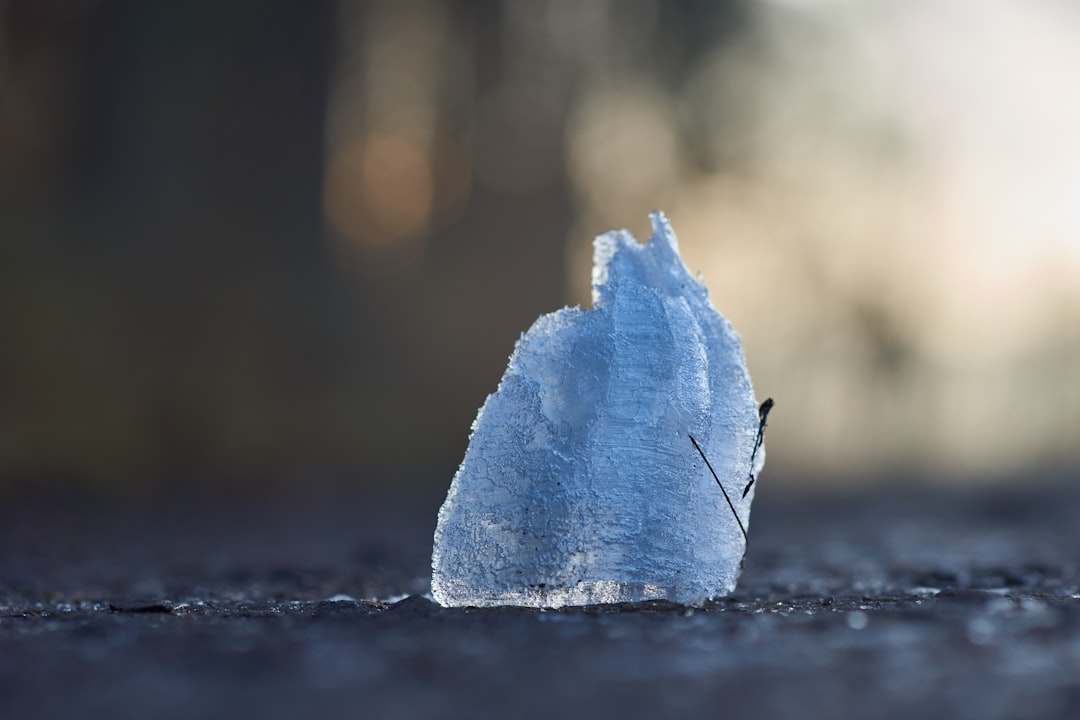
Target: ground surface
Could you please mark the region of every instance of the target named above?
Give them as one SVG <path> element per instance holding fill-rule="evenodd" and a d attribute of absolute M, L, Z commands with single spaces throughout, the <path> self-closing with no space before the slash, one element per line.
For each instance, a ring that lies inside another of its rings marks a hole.
<path fill-rule="evenodd" d="M 583 717 L 998 718 L 1080 718 L 1080 492 L 1065 487 L 1006 496 L 917 490 L 809 500 L 762 495 L 755 507 L 747 568 L 736 594 L 703 610 L 655 605 L 545 612 L 518 609 L 444 611 L 423 598 L 436 502 L 418 503 L 359 498 L 314 501 L 276 500 L 256 507 L 192 502 L 147 507 L 15 502 L 0 511 L 0 718 L 74 717 L 101 718 L 486 717 Z"/>

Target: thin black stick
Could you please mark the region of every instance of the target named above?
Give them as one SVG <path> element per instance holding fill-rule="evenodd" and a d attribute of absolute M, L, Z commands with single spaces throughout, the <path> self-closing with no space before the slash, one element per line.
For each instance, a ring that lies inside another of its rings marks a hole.
<path fill-rule="evenodd" d="M 708 460 L 703 451 L 693 436 L 688 434 L 689 438 L 701 456 L 719 486 L 744 537 L 744 542 L 748 543 L 748 537 L 745 529 L 726 490 L 719 479 L 715 471 Z"/>
<path fill-rule="evenodd" d="M 750 461 L 749 481 L 745 487 L 741 497 L 745 498 L 756 479 L 753 474 L 754 470 L 754 462 L 756 458 L 756 452 L 762 447 L 764 439 L 764 433 L 767 417 L 774 404 L 773 398 L 767 398 L 759 408 L 759 427 L 755 444 Z"/>

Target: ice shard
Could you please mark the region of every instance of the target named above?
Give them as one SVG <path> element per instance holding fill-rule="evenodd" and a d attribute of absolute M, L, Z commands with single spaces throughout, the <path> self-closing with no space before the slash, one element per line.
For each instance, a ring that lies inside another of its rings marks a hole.
<path fill-rule="evenodd" d="M 760 416 L 738 335 L 712 305 L 705 287 L 691 275 L 679 256 L 676 238 L 664 214 L 652 214 L 653 236 L 642 246 L 626 231 L 613 231 L 595 239 L 592 309 L 566 308 L 540 317 L 518 341 L 497 391 L 484 402 L 473 424 L 468 449 L 440 510 L 434 539 L 432 594 L 444 606 L 516 605 L 546 607 L 665 599 L 694 606 L 733 590 L 740 570 L 756 477 L 764 465 L 764 447 L 758 448 Z"/>

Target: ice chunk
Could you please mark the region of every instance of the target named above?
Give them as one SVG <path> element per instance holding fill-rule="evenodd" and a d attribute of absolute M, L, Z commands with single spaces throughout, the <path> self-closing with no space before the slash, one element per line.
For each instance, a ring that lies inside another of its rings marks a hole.
<path fill-rule="evenodd" d="M 449 606 L 521 605 L 543 607 L 663 599 L 694 605 L 734 589 L 744 552 L 755 478 L 764 464 L 764 448 L 758 448 L 759 414 L 738 335 L 712 305 L 705 288 L 690 274 L 678 254 L 676 238 L 664 214 L 651 215 L 654 234 L 644 246 L 625 231 L 610 232 L 595 239 L 592 311 L 569 307 L 540 317 L 518 342 L 497 391 L 488 397 L 474 421 L 468 449 L 441 508 L 434 540 L 432 594 L 439 603 Z"/>

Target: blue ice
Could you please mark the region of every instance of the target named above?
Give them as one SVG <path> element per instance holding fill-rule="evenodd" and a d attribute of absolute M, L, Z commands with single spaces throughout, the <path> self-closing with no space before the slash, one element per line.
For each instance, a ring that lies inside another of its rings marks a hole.
<path fill-rule="evenodd" d="M 756 484 L 743 493 L 751 476 L 756 478 L 764 464 L 764 447 L 755 450 L 759 428 L 758 408 L 738 334 L 711 304 L 706 288 L 692 276 L 679 256 L 676 238 L 665 215 L 652 213 L 653 236 L 642 246 L 626 231 L 610 231 L 594 241 L 593 309 L 566 308 L 540 317 L 518 341 L 497 391 L 486 399 L 473 424 L 468 448 L 440 511 L 434 540 L 432 587 L 434 599 L 446 606 L 516 605 L 542 607 L 664 599 L 694 606 L 733 591 L 739 574 Z"/>

